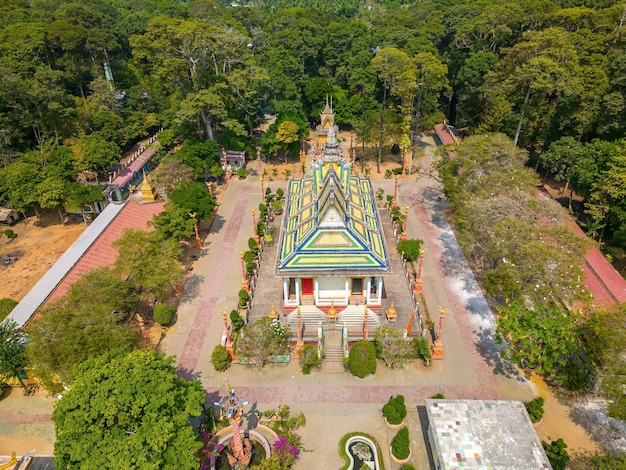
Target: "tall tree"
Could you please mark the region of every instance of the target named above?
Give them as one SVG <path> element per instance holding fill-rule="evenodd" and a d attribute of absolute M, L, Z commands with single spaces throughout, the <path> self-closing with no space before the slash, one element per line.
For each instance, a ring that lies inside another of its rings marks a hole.
<path fill-rule="evenodd" d="M 174 358 L 167 358 L 154 351 L 137 350 L 127 354 L 110 354 L 90 359 L 76 369 L 72 386 L 57 403 L 53 415 L 56 436 L 55 449 L 55 466 L 59 468 L 79 467 L 108 469 L 127 468 L 158 468 L 197 469 L 199 465 L 198 451 L 202 446 L 189 422 L 190 418 L 199 416 L 203 412 L 204 394 L 199 381 L 189 382 L 178 377 L 172 364 Z"/>
<path fill-rule="evenodd" d="M 12 321 L 5 320 L 0 322 L 0 383 L 12 378 L 17 378 L 24 389 L 25 387 L 21 375 L 26 367 L 27 363 L 25 352 L 26 337 L 23 331 Z"/>
<path fill-rule="evenodd" d="M 178 241 L 174 239 L 164 239 L 158 232 L 147 232 L 137 229 L 126 229 L 121 237 L 112 245 L 119 250 L 115 265 L 115 272 L 127 276 L 132 287 L 152 293 L 156 298 L 161 300 L 168 289 L 172 289 L 182 277 L 184 272 L 179 260 L 182 250 Z"/>
<path fill-rule="evenodd" d="M 378 74 L 379 79 L 383 82 L 383 96 L 381 105 L 380 124 L 380 132 L 378 153 L 377 166 L 377 172 L 380 173 L 380 165 L 382 158 L 383 130 L 384 126 L 385 109 L 388 90 L 395 88 L 398 84 L 399 78 L 411 68 L 411 61 L 408 55 L 404 52 L 398 49 L 391 47 L 386 47 L 377 51 L 375 56 L 371 62 L 371 66 Z"/>

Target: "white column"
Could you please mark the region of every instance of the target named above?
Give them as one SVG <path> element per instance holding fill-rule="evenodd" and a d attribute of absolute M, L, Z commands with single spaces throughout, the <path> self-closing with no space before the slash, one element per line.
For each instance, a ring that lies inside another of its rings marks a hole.
<path fill-rule="evenodd" d="M 316 278 L 315 277 L 313 281 L 314 283 L 314 301 L 315 305 L 317 305 L 319 300 L 319 290 L 318 279 Z"/>
<path fill-rule="evenodd" d="M 285 306 L 288 302 L 289 298 L 289 278 L 283 278 L 283 284 L 284 298 L 284 302 Z"/>
<path fill-rule="evenodd" d="M 365 279 L 367 279 L 365 287 L 366 295 L 366 303 L 369 304 L 371 303 L 370 297 L 371 283 L 371 276 L 369 276 Z"/>
<path fill-rule="evenodd" d="M 378 286 L 377 289 L 377 300 L 379 306 L 381 303 L 382 298 L 383 282 L 383 278 L 384 277 L 380 276 L 376 278 Z"/>
<path fill-rule="evenodd" d="M 296 300 L 296 304 L 299 305 L 300 305 L 301 284 L 301 279 L 296 277 L 295 282 Z"/>
<path fill-rule="evenodd" d="M 349 301 L 350 291 L 350 278 L 346 278 L 345 283 L 345 304 L 347 305 Z"/>

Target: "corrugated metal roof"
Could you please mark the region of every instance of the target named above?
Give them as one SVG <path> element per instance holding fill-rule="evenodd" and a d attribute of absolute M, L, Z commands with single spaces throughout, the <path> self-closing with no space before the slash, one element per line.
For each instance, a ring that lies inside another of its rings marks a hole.
<path fill-rule="evenodd" d="M 7 318 L 13 321 L 20 327 L 24 326 L 39 307 L 43 304 L 59 283 L 75 265 L 116 216 L 123 210 L 124 205 L 114 204 L 109 204 L 104 210 L 90 225 L 46 273 L 11 312 Z"/>

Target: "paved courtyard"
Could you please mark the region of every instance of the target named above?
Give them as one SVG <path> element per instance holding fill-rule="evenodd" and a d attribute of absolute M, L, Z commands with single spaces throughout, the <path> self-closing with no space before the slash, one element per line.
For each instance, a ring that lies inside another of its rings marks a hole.
<path fill-rule="evenodd" d="M 209 403 L 222 396 L 228 383 L 255 409 L 265 410 L 286 402 L 295 411 L 304 411 L 309 423 L 300 430 L 307 450 L 296 468 L 336 468 L 342 464 L 336 449 L 339 440 L 346 432 L 363 431 L 374 436 L 383 449 L 386 468 L 399 468 L 389 460 L 388 446 L 391 439 L 380 414 L 380 408 L 392 394 L 404 394 L 411 411 L 409 417 L 414 463 L 420 468 L 428 468 L 426 444 L 422 436 L 418 411 L 424 399 L 441 392 L 448 398 L 509 399 L 529 399 L 532 395 L 530 385 L 499 359 L 498 349 L 493 343 L 493 317 L 442 213 L 446 206 L 436 180 L 425 175 L 401 180 L 398 205 L 409 204 L 408 234 L 410 238 L 422 238 L 427 243 L 423 274 L 424 294 L 428 308 L 437 326 L 439 304 L 448 310 L 443 327 L 444 360 L 435 362 L 428 370 L 415 363 L 401 371 L 393 371 L 380 367 L 374 376 L 359 380 L 348 373 L 302 375 L 296 362 L 286 365 L 275 365 L 262 370 L 236 365 L 223 373 L 216 372 L 210 362 L 211 352 L 221 337 L 224 323 L 219 311 L 235 309 L 241 282 L 241 266 L 238 251 L 247 248 L 247 239 L 254 234 L 251 210 L 261 202 L 261 188 L 256 176 L 243 180 L 233 180 L 219 209 L 219 216 L 199 258 L 179 310 L 177 322 L 169 331 L 161 346 L 167 353 L 177 356 L 180 375 L 199 379 L 207 391 Z M 266 307 L 281 296 L 267 287 L 258 302 Z M 394 183 L 392 179 L 373 183 L 392 195 Z M 279 187 L 286 190 L 287 182 L 271 182 L 273 192 Z M 270 255 L 263 258 L 266 273 L 268 264 L 276 262 Z M 394 256 L 393 241 L 387 236 L 388 251 Z M 387 282 L 405 282 L 402 278 Z"/>
<path fill-rule="evenodd" d="M 529 399 L 532 395 L 531 386 L 499 359 L 498 349 L 493 343 L 493 317 L 442 213 L 446 205 L 436 180 L 424 174 L 401 180 L 398 205 L 409 204 L 408 237 L 426 240 L 423 274 L 424 296 L 433 320 L 438 325 L 438 305 L 448 309 L 443 329 L 444 360 L 434 362 L 428 370 L 416 363 L 400 371 L 392 371 L 380 366 L 375 375 L 360 380 L 346 372 L 328 374 L 317 372 L 303 377 L 296 361 L 286 365 L 274 365 L 262 370 L 235 365 L 223 373 L 216 372 L 210 362 L 211 351 L 220 341 L 223 329 L 222 309 L 228 312 L 236 307 L 241 281 L 241 266 L 238 251 L 247 248 L 247 240 L 253 233 L 252 209 L 261 202 L 261 189 L 257 176 L 232 181 L 226 193 L 211 231 L 187 283 L 176 321 L 160 345 L 163 351 L 175 357 L 180 376 L 199 379 L 207 391 L 209 404 L 223 395 L 229 383 L 248 404 L 245 410 L 263 410 L 287 403 L 294 412 L 303 411 L 308 424 L 299 430 L 306 450 L 296 467 L 301 470 L 314 468 L 333 469 L 343 464 L 337 452 L 339 439 L 348 432 L 362 431 L 375 437 L 382 449 L 386 469 L 400 468 L 389 460 L 389 444 L 393 435 L 384 424 L 379 410 L 391 395 L 404 393 L 409 410 L 407 421 L 411 434 L 412 462 L 419 468 L 429 468 L 427 446 L 422 432 L 424 420 L 423 400 L 441 392 L 448 398 L 509 399 Z M 42 392 L 41 397 L 0 400 L 0 455 L 36 449 L 38 455 L 50 455 L 53 449 L 54 429 L 50 419 L 54 399 L 45 399 Z M 397 293 L 408 292 L 403 278 L 388 278 L 386 289 Z M 394 180 L 374 181 L 374 188 L 382 187 L 387 194 L 393 194 Z M 281 292 L 273 292 L 271 287 L 257 301 L 267 306 L 267 298 L 279 299 Z M 389 255 L 395 256 L 394 242 L 386 233 Z M 286 181 L 267 183 L 275 191 L 279 186 L 286 190 Z M 425 142 L 431 154 L 435 143 L 430 139 Z M 266 256 L 262 263 L 275 263 L 275 259 Z"/>

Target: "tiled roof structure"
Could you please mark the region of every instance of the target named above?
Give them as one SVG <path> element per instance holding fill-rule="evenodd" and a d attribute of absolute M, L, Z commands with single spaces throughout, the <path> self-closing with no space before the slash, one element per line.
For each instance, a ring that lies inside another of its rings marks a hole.
<path fill-rule="evenodd" d="M 313 175 L 290 181 L 284 221 L 282 229 L 277 271 L 278 275 L 304 271 L 322 273 L 361 272 L 365 274 L 380 274 L 389 271 L 389 266 L 385 245 L 376 209 L 370 180 L 350 174 L 351 162 L 346 162 L 337 143 L 332 124 L 321 161 L 313 162 Z"/>
<path fill-rule="evenodd" d="M 155 230 L 147 225 L 148 221 L 152 220 L 153 216 L 163 212 L 165 203 L 161 202 L 146 204 L 141 204 L 134 202 L 129 202 L 115 219 L 105 229 L 97 240 L 91 245 L 87 251 L 58 285 L 46 301 L 46 303 L 57 299 L 65 295 L 72 284 L 87 272 L 100 267 L 114 265 L 118 250 L 112 247 L 113 242 L 119 239 L 126 228 L 133 228 L 148 231 Z"/>
<path fill-rule="evenodd" d="M 434 457 L 442 470 L 462 468 L 462 469 L 499 470 L 521 469 L 528 470 L 534 469 L 543 470 L 552 468 L 535 431 L 523 403 L 518 401 L 488 400 L 444 400 L 426 399 L 425 403 L 430 427 L 429 432 L 429 439 L 434 450 Z"/>
<path fill-rule="evenodd" d="M 112 243 L 119 238 L 124 228 L 138 228 L 144 230 L 149 230 L 147 223 L 154 215 L 163 211 L 164 203 L 156 203 L 143 205 L 132 202 L 125 204 L 109 204 L 101 214 L 94 220 L 80 237 L 75 241 L 27 294 L 14 309 L 8 317 L 21 327 L 29 321 L 39 307 L 49 301 L 60 297 L 66 292 L 70 285 L 86 272 L 92 269 L 113 264 L 118 251 L 112 248 Z"/>
<path fill-rule="evenodd" d="M 585 274 L 585 284 L 589 291 L 593 296 L 595 302 L 613 304 L 619 302 L 626 302 L 626 281 L 604 256 L 597 246 L 593 246 L 585 256 L 585 263 L 583 267 Z M 570 217 L 567 222 L 577 234 L 582 238 L 587 237 L 582 230 Z"/>

